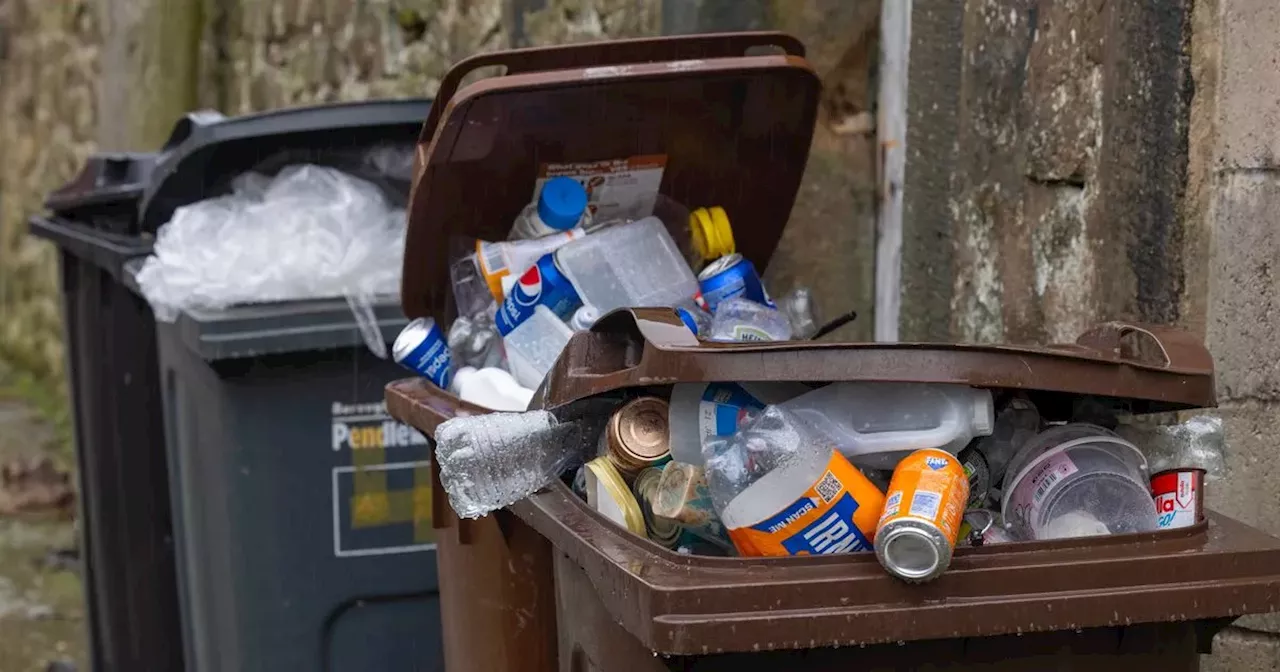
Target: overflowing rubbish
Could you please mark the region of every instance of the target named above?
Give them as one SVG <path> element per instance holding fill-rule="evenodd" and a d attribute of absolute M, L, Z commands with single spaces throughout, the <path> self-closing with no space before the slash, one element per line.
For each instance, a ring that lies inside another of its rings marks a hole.
<path fill-rule="evenodd" d="M 145 260 L 135 279 L 159 321 L 173 321 L 182 311 L 223 309 L 234 305 L 325 298 L 354 297 L 363 303 L 376 296 L 396 296 L 399 292 L 406 223 L 405 212 L 392 206 L 377 185 L 332 168 L 308 164 L 286 166 L 273 176 L 250 172 L 233 179 L 231 193 L 178 208 L 169 222 L 159 228 L 152 255 Z"/>
<path fill-rule="evenodd" d="M 912 584 L 936 579 L 966 548 L 1099 535 L 1139 533 L 1202 524 L 1204 476 L 1222 472 L 1222 426 L 1214 418 L 1194 418 L 1175 425 L 1148 424 L 1126 415 L 1111 399 L 1081 395 L 1055 400 L 1046 413 L 1027 392 L 924 382 L 770 382 L 739 380 L 661 385 L 592 399 L 591 410 L 556 409 L 455 418 L 440 426 L 435 437 L 442 484 L 460 517 L 477 517 L 516 502 L 561 479 L 598 516 L 671 552 L 747 556 L 785 556 L 869 552 L 893 576 Z M 555 177 L 540 181 L 534 200 L 517 215 L 507 241 L 468 241 L 450 261 L 456 318 L 445 336 L 430 318 L 413 322 L 394 346 L 396 360 L 466 400 L 497 411 L 525 410 L 573 337 L 622 307 L 664 307 L 703 342 L 760 342 L 815 338 L 854 318 L 853 312 L 822 325 L 809 288 L 797 287 L 773 299 L 753 262 L 737 251 L 726 211 L 705 207 L 675 218 L 628 209 L 629 218 L 606 218 L 577 179 Z"/>

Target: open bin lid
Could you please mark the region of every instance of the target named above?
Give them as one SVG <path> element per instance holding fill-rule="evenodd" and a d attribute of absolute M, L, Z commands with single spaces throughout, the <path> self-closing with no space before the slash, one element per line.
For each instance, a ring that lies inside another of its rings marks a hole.
<path fill-rule="evenodd" d="M 401 296 L 405 314 L 411 318 L 430 315 L 447 321 L 452 315 L 448 254 L 451 236 L 505 240 L 515 217 L 531 200 L 540 169 L 549 164 L 590 162 L 661 156 L 666 160 L 659 193 L 688 207 L 722 206 L 731 219 L 739 252 L 763 269 L 774 250 L 792 207 L 808 157 L 821 86 L 796 39 L 777 33 L 740 34 L 626 41 L 489 54 L 461 62 L 448 75 L 422 134 L 410 206 Z M 508 73 L 456 90 L 462 75 L 484 66 L 504 66 Z M 767 46 L 782 54 L 745 56 Z"/>

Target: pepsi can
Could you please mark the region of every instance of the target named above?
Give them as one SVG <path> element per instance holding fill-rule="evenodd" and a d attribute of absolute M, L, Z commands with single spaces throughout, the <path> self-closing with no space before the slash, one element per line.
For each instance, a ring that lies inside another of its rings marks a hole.
<path fill-rule="evenodd" d="M 508 335 L 532 315 L 538 305 L 543 305 L 563 320 L 567 320 L 581 304 L 580 297 L 570 281 L 560 270 L 551 252 L 542 257 L 521 276 L 500 305 L 495 318 L 495 325 L 504 337 Z"/>
<path fill-rule="evenodd" d="M 417 318 L 407 325 L 394 342 L 392 351 L 394 360 L 399 364 L 425 377 L 442 389 L 448 389 L 453 373 L 451 354 L 445 336 L 432 318 Z"/>
<path fill-rule="evenodd" d="M 739 253 L 731 253 L 715 260 L 700 272 L 698 276 L 701 297 L 709 312 L 714 313 L 717 307 L 722 301 L 739 296 L 764 305 L 773 305 L 753 264 Z"/>

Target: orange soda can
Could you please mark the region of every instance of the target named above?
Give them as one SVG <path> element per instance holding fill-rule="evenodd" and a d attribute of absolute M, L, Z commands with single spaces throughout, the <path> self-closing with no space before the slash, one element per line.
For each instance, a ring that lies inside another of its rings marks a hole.
<path fill-rule="evenodd" d="M 941 575 L 949 565 L 958 537 L 969 493 L 969 484 L 966 472 L 956 456 L 941 449 L 923 449 L 911 453 L 898 464 L 890 482 L 884 508 L 878 524 L 874 543 L 877 558 L 888 572 L 902 579 L 913 582 L 928 581 Z"/>

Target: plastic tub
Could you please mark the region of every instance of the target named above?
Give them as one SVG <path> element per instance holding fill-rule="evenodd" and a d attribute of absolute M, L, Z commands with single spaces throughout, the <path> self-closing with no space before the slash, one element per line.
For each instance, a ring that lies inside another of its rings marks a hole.
<path fill-rule="evenodd" d="M 1097 425 L 1086 423 L 1069 423 L 1050 427 L 1032 437 L 1025 445 L 1018 449 L 1008 463 L 1004 472 L 1003 490 L 1010 490 L 1013 477 L 1018 475 L 1032 460 L 1054 447 L 1072 440 L 1089 437 L 1116 437 L 1116 433 Z"/>
<path fill-rule="evenodd" d="M 1002 513 L 1015 537 L 1026 540 L 1063 538 L 1123 533 L 1151 532 L 1157 529 L 1156 513 L 1150 491 L 1145 457 L 1136 446 L 1114 436 L 1087 436 L 1062 443 L 1036 456 L 1008 482 L 1002 504 Z"/>

